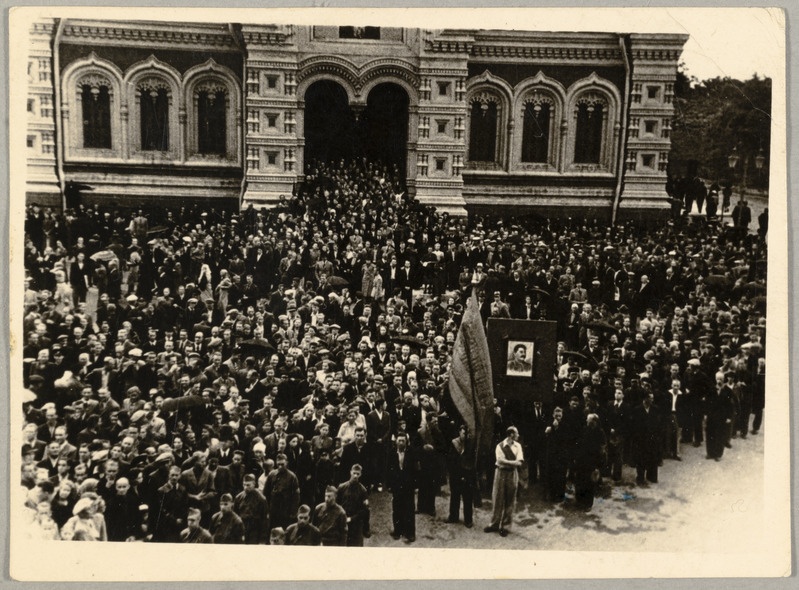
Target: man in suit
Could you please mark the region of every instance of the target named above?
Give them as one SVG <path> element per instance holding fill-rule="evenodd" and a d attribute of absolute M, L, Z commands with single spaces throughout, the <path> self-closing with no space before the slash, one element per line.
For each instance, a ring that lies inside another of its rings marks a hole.
<path fill-rule="evenodd" d="M 263 399 L 269 392 L 268 388 L 259 380 L 259 375 L 257 371 L 252 369 L 247 372 L 247 382 L 242 391 L 242 396 L 249 401 L 251 406 L 259 408 L 263 405 Z"/>
<path fill-rule="evenodd" d="M 356 464 L 365 465 L 369 465 L 368 448 L 366 442 L 366 432 L 365 428 L 359 426 L 355 428 L 355 437 L 353 441 L 344 445 L 342 448 L 341 457 L 339 465 L 339 481 L 344 481 L 348 479 L 352 466 Z M 362 475 L 362 483 L 368 488 L 371 484 L 369 470 Z"/>
<path fill-rule="evenodd" d="M 191 459 L 193 465 L 182 472 L 180 480 L 181 484 L 186 488 L 188 495 L 190 504 L 201 511 L 204 519 L 210 518 L 211 503 L 215 496 L 214 479 L 211 473 L 207 468 L 207 460 L 204 454 L 199 451 L 195 451 Z"/>
<path fill-rule="evenodd" d="M 534 320 L 539 318 L 539 311 L 536 305 L 534 304 L 530 295 L 525 295 L 523 303 L 514 308 L 512 316 L 516 319 L 521 319 Z"/>
<path fill-rule="evenodd" d="M 385 409 L 385 401 L 382 397 L 375 400 L 375 408 L 366 415 L 366 427 L 368 452 L 371 462 L 371 484 L 376 487 L 381 492 L 386 481 L 386 463 L 392 428 L 391 417 Z"/>
<path fill-rule="evenodd" d="M 219 506 L 221 495 L 228 494 L 232 496 L 234 490 L 232 477 L 230 471 L 227 467 L 220 465 L 218 454 L 211 454 L 208 459 L 208 469 L 213 479 L 216 494 L 211 506 L 214 513 Z"/>
<path fill-rule="evenodd" d="M 401 419 L 405 421 L 408 432 L 417 432 L 421 424 L 421 409 L 413 404 L 414 395 L 410 391 L 406 391 L 403 395 L 402 405 L 398 412 L 398 421 Z"/>
<path fill-rule="evenodd" d="M 174 465 L 169 468 L 168 481 L 157 490 L 156 502 L 149 512 L 149 521 L 153 536 L 153 541 L 164 542 L 178 542 L 189 511 L 189 501 L 186 489 L 180 482 L 181 470 L 179 466 Z"/>
<path fill-rule="evenodd" d="M 396 449 L 389 454 L 388 471 L 389 487 L 392 493 L 392 517 L 393 529 L 390 534 L 395 540 L 404 537 L 407 544 L 415 541 L 415 491 L 418 468 L 418 461 L 409 445 L 408 436 L 404 433 L 399 433 L 396 440 Z"/>
<path fill-rule="evenodd" d="M 582 285 L 581 281 L 577 280 L 574 287 L 570 290 L 568 300 L 571 302 L 579 303 L 583 303 L 587 301 L 588 297 L 588 292 Z"/>
<path fill-rule="evenodd" d="M 647 274 L 642 274 L 640 278 L 640 284 L 634 297 L 633 302 L 633 311 L 636 317 L 640 319 L 644 316 L 647 309 L 653 306 L 656 294 Z"/>
<path fill-rule="evenodd" d="M 527 457 L 528 467 L 528 480 L 531 485 L 545 478 L 546 435 L 545 430 L 549 421 L 549 414 L 540 400 L 534 400 L 532 407 L 526 407 L 520 426 Z"/>
<path fill-rule="evenodd" d="M 744 236 L 748 230 L 748 227 L 751 222 L 751 210 L 746 200 L 740 199 L 733 209 L 731 216 L 733 220 L 734 225 L 739 231 Z"/>
<path fill-rule="evenodd" d="M 383 284 L 386 294 L 393 293 L 395 288 L 399 286 L 398 284 L 400 271 L 398 267 L 398 262 L 396 256 L 392 256 L 390 261 L 386 268 L 382 272 Z"/>
<path fill-rule="evenodd" d="M 490 317 L 499 318 L 510 318 L 511 316 L 508 304 L 502 301 L 500 292 L 497 291 L 493 293 L 493 300 L 490 306 Z"/>
<path fill-rule="evenodd" d="M 84 252 L 78 252 L 75 262 L 70 268 L 70 283 L 73 289 L 73 295 L 75 307 L 80 302 L 85 301 L 88 290 L 91 285 L 93 270 L 90 261 L 86 260 L 86 256 Z"/>
<path fill-rule="evenodd" d="M 615 387 L 614 400 L 605 406 L 601 415 L 602 425 L 605 432 L 608 444 L 607 451 L 607 466 L 610 470 L 610 474 L 613 480 L 617 482 L 621 480 L 625 453 L 625 445 L 628 440 L 630 427 L 628 404 L 624 402 L 624 393 L 622 387 Z"/>
<path fill-rule="evenodd" d="M 632 411 L 632 442 L 637 473 L 636 482 L 641 486 L 646 486 L 647 482 L 658 483 L 658 469 L 660 457 L 660 447 L 661 437 L 660 416 L 657 409 L 654 405 L 654 394 L 650 391 L 645 394 L 641 404 Z"/>
<path fill-rule="evenodd" d="M 450 492 L 450 501 L 448 523 L 457 523 L 459 519 L 460 506 L 462 500 L 463 506 L 464 525 L 468 528 L 473 528 L 473 514 L 474 490 L 476 486 L 475 473 L 475 452 L 473 440 L 468 435 L 468 428 L 465 424 L 459 427 L 459 436 L 451 441 L 448 464 L 449 470 Z"/>

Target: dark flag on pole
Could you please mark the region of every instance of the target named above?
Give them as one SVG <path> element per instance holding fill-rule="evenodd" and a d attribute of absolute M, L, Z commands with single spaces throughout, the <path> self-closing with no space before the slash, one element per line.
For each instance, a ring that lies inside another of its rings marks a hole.
<path fill-rule="evenodd" d="M 477 454 L 490 450 L 493 434 L 493 413 L 494 401 L 491 366 L 489 350 L 478 302 L 473 289 L 454 345 L 452 364 L 449 375 L 449 391 L 454 404 L 469 429 L 470 435 L 474 438 Z"/>

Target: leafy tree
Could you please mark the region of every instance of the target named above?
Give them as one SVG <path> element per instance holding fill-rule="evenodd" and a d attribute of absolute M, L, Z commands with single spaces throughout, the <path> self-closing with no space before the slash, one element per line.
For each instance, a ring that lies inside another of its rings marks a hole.
<path fill-rule="evenodd" d="M 767 188 L 771 116 L 771 79 L 755 76 L 745 81 L 719 77 L 702 81 L 687 77 L 680 68 L 675 85 L 675 113 L 672 127 L 671 174 L 675 176 L 696 174 L 710 181 L 729 181 L 736 185 L 742 182 L 746 165 L 747 184 L 752 187 Z M 740 160 L 735 170 L 731 171 L 728 165 L 728 157 L 736 147 Z M 766 159 L 762 171 L 756 170 L 755 159 L 761 148 Z"/>

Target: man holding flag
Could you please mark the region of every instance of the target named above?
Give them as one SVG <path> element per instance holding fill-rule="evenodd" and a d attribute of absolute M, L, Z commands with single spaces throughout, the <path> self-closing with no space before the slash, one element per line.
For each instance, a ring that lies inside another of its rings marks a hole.
<path fill-rule="evenodd" d="M 449 390 L 452 401 L 462 418 L 466 428 L 462 433 L 468 436 L 475 444 L 466 446 L 459 452 L 458 463 L 462 466 L 469 463 L 475 466 L 479 455 L 490 451 L 493 434 L 494 419 L 493 412 L 494 402 L 491 367 L 488 345 L 479 306 L 474 288 L 461 321 L 460 329 L 454 347 L 449 379 Z M 464 517 L 467 522 L 471 520 L 464 509 Z M 451 509 L 450 519 L 458 519 Z"/>

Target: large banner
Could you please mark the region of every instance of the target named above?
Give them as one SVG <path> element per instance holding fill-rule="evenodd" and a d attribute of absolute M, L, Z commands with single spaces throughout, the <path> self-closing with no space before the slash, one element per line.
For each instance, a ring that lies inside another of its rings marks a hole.
<path fill-rule="evenodd" d="M 486 331 L 490 354 L 493 378 L 494 396 L 499 399 L 539 400 L 548 405 L 552 403 L 554 386 L 556 351 L 556 322 L 489 318 Z"/>

